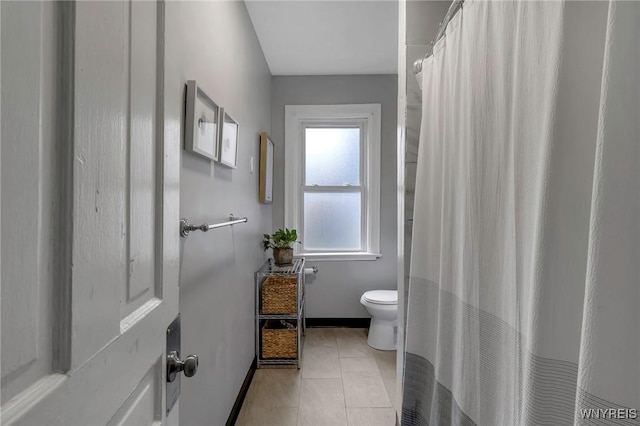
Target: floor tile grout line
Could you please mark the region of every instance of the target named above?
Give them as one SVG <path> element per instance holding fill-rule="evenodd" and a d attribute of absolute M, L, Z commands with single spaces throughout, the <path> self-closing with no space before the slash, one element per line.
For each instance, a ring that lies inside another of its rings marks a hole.
<path fill-rule="evenodd" d="M 349 421 L 347 408 L 346 403 L 346 390 L 344 384 L 344 379 L 342 369 L 342 359 L 340 356 L 339 358 L 340 374 L 341 378 L 341 382 L 343 393 L 343 403 L 345 415 L 345 418 L 347 426 L 349 426 Z"/>
<path fill-rule="evenodd" d="M 348 414 L 346 404 L 346 394 L 344 384 L 344 379 L 342 369 L 342 363 L 340 355 L 340 349 L 338 345 L 338 340 L 337 336 L 334 331 L 334 337 L 337 349 L 338 349 L 338 357 L 340 373 L 340 379 L 342 387 L 343 393 L 343 397 L 342 399 L 344 411 L 345 416 L 346 426 L 350 425 L 349 424 Z"/>
<path fill-rule="evenodd" d="M 303 359 L 303 364 L 300 373 L 300 389 L 298 397 L 297 413 L 296 420 L 296 425 L 299 425 L 301 422 L 301 409 L 300 411 L 301 404 L 301 400 L 303 389 L 303 384 L 302 370 L 304 367 L 304 361 Z"/>

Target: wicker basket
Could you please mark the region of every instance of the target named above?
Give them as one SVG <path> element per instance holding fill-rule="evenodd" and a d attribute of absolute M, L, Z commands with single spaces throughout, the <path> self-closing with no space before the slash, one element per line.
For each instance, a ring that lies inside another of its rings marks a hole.
<path fill-rule="evenodd" d="M 281 324 L 280 320 L 266 320 L 261 330 L 262 336 L 262 359 L 269 359 L 279 358 L 290 359 L 294 359 L 298 357 L 297 336 L 297 328 L 290 329 Z M 296 320 L 285 320 L 288 322 L 296 326 Z"/>
<path fill-rule="evenodd" d="M 295 314 L 297 311 L 297 276 L 269 276 L 262 285 L 262 291 L 261 314 Z"/>

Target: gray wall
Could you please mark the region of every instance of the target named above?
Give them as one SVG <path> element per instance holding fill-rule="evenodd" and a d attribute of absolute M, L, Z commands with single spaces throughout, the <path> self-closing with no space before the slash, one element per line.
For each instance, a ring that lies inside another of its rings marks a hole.
<path fill-rule="evenodd" d="M 320 271 L 315 278 L 307 280 L 307 318 L 360 318 L 369 316 L 358 301 L 364 291 L 376 289 L 396 289 L 397 240 L 396 207 L 397 188 L 396 171 L 397 75 L 352 75 L 347 76 L 292 76 L 272 77 L 272 137 L 275 147 L 275 158 L 273 220 L 274 229 L 283 227 L 284 216 L 284 105 L 295 105 L 380 103 L 382 108 L 381 163 L 381 213 L 380 217 L 382 258 L 375 261 L 310 262 L 308 266 L 317 265 Z"/>
<path fill-rule="evenodd" d="M 166 62 L 165 89 L 166 135 L 183 145 L 184 92 L 186 80 L 195 79 L 213 100 L 224 107 L 240 124 L 238 168 L 233 170 L 183 150 L 180 181 L 181 215 L 196 223 L 227 220 L 229 213 L 250 218 L 248 223 L 206 232 L 195 232 L 181 241 L 180 308 L 182 319 L 182 354 L 195 353 L 200 356 L 200 369 L 194 378 L 182 378 L 182 391 L 180 405 L 180 425 L 221 425 L 225 423 L 254 355 L 254 294 L 253 273 L 266 260 L 260 246 L 261 234 L 270 231 L 272 226 L 271 206 L 258 204 L 258 171 L 250 173 L 249 162 L 252 155 L 258 164 L 260 131 L 271 131 L 270 94 L 271 76 L 243 1 L 220 2 L 166 2 Z"/>

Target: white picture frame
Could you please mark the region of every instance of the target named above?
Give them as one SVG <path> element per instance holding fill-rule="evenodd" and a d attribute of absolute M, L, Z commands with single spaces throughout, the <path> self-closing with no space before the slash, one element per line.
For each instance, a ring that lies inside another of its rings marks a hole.
<path fill-rule="evenodd" d="M 222 123 L 219 127 L 220 131 L 218 160 L 221 164 L 231 168 L 237 168 L 237 159 L 239 135 L 239 124 L 222 108 L 220 108 L 220 114 L 219 123 Z"/>
<path fill-rule="evenodd" d="M 187 83 L 186 100 L 185 133 L 185 150 L 198 154 L 212 160 L 218 161 L 219 149 L 219 128 L 220 112 L 221 108 L 200 88 L 195 80 L 189 80 Z"/>

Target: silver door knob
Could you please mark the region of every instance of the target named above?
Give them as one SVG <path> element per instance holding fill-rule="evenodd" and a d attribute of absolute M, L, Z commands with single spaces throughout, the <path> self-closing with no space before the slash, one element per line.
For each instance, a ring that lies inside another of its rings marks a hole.
<path fill-rule="evenodd" d="M 196 374 L 198 367 L 198 359 L 197 355 L 189 355 L 182 360 L 179 357 L 177 351 L 172 351 L 167 356 L 167 382 L 173 382 L 175 379 L 177 374 L 182 371 L 186 377 L 191 377 Z"/>

